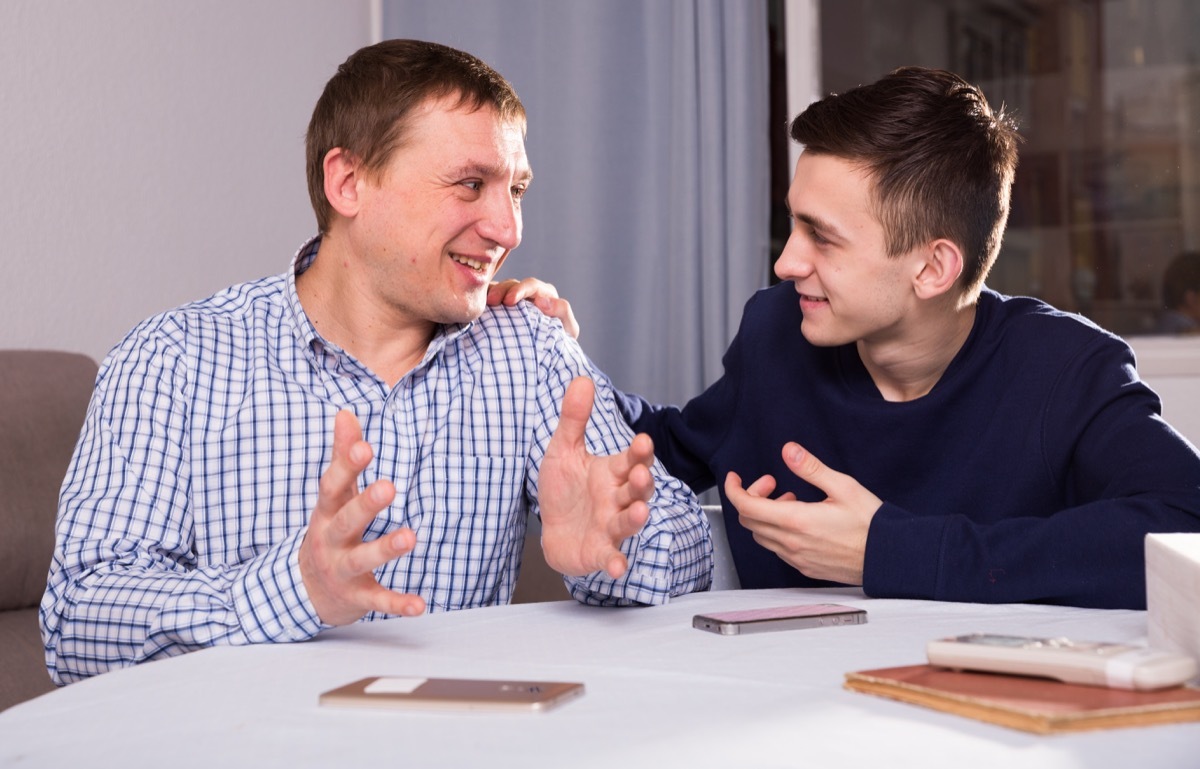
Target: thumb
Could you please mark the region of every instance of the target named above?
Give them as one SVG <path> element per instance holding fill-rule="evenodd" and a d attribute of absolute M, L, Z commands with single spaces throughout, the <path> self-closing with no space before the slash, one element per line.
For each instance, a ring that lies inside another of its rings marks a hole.
<path fill-rule="evenodd" d="M 585 377 L 578 377 L 569 384 L 563 398 L 559 424 L 552 439 L 572 445 L 583 445 L 584 434 L 593 406 L 595 386 L 591 380 Z"/>
<path fill-rule="evenodd" d="M 794 442 L 789 442 L 783 447 L 782 454 L 784 460 L 788 467 L 796 476 L 829 494 L 831 484 L 836 474 L 813 455 Z"/>

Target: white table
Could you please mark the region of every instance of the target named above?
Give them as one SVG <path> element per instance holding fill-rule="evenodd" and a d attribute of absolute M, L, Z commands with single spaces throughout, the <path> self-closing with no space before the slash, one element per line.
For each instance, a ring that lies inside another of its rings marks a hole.
<path fill-rule="evenodd" d="M 1003 769 L 1200 766 L 1200 723 L 1049 736 L 1037 736 L 842 689 L 844 671 L 921 663 L 928 638 L 978 631 L 1136 642 L 1146 635 L 1145 612 L 1088 610 L 1028 605 L 993 606 L 866 598 L 855 589 L 736 591 L 696 594 L 656 608 L 600 609 L 564 602 L 481 609 L 338 628 L 308 643 L 211 649 L 94 677 L 0 713 L 0 766 L 244 767 L 666 767 L 995 767 Z M 446 676 L 583 681 L 586 695 L 547 713 L 494 714 L 319 708 L 318 693 L 368 675 Z M 691 628 L 691 617 L 700 611 L 831 601 L 867 608 L 868 624 L 724 637 Z"/>

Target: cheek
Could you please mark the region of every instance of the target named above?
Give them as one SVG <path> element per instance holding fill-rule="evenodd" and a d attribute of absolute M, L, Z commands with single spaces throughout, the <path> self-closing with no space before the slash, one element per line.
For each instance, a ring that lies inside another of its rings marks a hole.
<path fill-rule="evenodd" d="M 873 277 L 873 294 L 877 311 L 881 314 L 892 315 L 904 308 L 906 304 L 906 296 L 910 292 L 904 275 L 896 267 L 884 271 L 880 274 Z"/>

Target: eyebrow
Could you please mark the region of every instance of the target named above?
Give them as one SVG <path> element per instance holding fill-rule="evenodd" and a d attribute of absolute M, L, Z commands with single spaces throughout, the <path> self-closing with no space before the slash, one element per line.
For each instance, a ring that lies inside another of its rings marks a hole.
<path fill-rule="evenodd" d="M 469 163 L 456 168 L 452 172 L 452 176 L 475 176 L 490 177 L 501 176 L 507 174 L 507 168 L 502 166 L 492 166 L 476 163 Z M 532 181 L 533 175 L 531 170 L 527 169 L 523 172 L 516 175 L 514 182 L 528 184 Z"/>
<path fill-rule="evenodd" d="M 795 219 L 801 221 L 818 230 L 836 239 L 846 240 L 846 236 L 834 225 L 830 222 L 826 220 L 811 214 L 794 212 L 791 207 L 789 202 L 785 199 L 784 204 L 789 218 Z"/>

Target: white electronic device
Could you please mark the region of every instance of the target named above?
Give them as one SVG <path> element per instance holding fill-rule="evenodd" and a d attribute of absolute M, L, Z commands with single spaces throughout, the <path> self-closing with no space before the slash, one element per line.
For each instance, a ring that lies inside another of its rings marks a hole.
<path fill-rule="evenodd" d="M 926 653 L 931 664 L 948 668 L 1047 677 L 1070 683 L 1139 690 L 1153 690 L 1182 684 L 1195 677 L 1200 671 L 1194 658 L 1176 653 L 1126 644 L 1078 641 L 1062 638 L 1040 638 L 980 633 L 929 641 Z"/>

